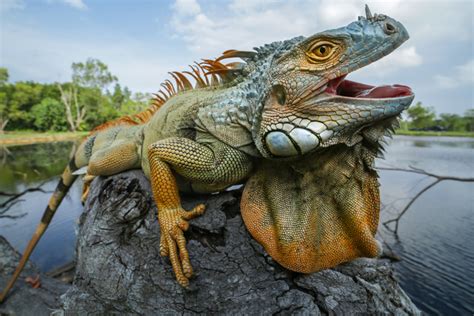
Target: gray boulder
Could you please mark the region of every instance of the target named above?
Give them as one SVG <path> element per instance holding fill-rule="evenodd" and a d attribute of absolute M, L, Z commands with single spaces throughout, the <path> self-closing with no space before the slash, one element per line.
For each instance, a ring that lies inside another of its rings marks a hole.
<path fill-rule="evenodd" d="M 36 266 L 31 261 L 26 264 L 25 268 L 5 301 L 0 306 L 0 315 L 48 315 L 60 307 L 59 296 L 67 291 L 70 286 L 58 280 L 49 277 L 39 272 Z M 1 291 L 6 284 L 13 273 L 20 259 L 20 255 L 8 242 L 4 237 L 0 236 L 0 283 Z M 35 278 L 40 275 L 41 288 L 34 288 L 29 284 L 25 282 L 25 278 L 30 277 Z"/>

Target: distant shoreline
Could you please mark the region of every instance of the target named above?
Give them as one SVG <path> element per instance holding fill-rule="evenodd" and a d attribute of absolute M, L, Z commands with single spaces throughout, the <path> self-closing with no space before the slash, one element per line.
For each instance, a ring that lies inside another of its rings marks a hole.
<path fill-rule="evenodd" d="M 449 137 L 465 137 L 474 138 L 474 132 L 469 132 L 447 131 L 440 132 L 436 131 L 420 131 L 400 130 L 396 130 L 395 133 L 396 135 L 415 136 L 427 136 L 444 137 L 442 136 Z"/>
<path fill-rule="evenodd" d="M 59 141 L 64 141 L 77 139 L 85 136 L 89 133 L 88 131 L 82 132 L 44 132 L 46 133 L 27 131 L 16 131 L 0 133 L 0 145 L 25 145 L 39 143 L 43 143 Z"/>

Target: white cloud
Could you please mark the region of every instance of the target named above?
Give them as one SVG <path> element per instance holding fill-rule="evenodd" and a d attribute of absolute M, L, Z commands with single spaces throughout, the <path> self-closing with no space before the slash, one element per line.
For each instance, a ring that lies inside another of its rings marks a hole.
<path fill-rule="evenodd" d="M 77 9 L 79 9 L 83 10 L 87 8 L 87 7 L 83 1 L 81 0 L 63 0 L 65 3 Z"/>
<path fill-rule="evenodd" d="M 176 0 L 173 6 L 173 8 L 176 14 L 182 17 L 192 16 L 200 13 L 201 11 L 200 5 L 198 4 L 196 0 Z"/>
<path fill-rule="evenodd" d="M 279 0 L 234 0 L 227 4 L 219 2 L 218 9 L 212 6 L 202 6 L 195 0 L 177 0 L 173 6 L 173 13 L 171 26 L 175 29 L 177 34 L 185 40 L 192 51 L 206 53 L 219 51 L 231 48 L 237 48 L 246 49 L 276 40 L 282 40 L 299 35 L 307 35 L 329 28 L 339 27 L 354 20 L 360 15 L 364 15 L 364 4 L 368 1 L 373 13 L 383 13 L 396 18 L 404 23 L 412 37 L 411 41 L 419 46 L 433 42 L 460 41 L 472 40 L 473 34 L 473 25 L 472 14 L 474 7 L 474 2 L 470 1 L 409 1 L 396 0 L 388 1 L 375 1 L 353 0 L 345 1 L 323 0 L 300 0 L 296 2 L 287 2 Z M 196 19 L 199 15 L 201 22 Z"/>
<path fill-rule="evenodd" d="M 360 72 L 362 74 L 369 74 L 375 77 L 384 77 L 388 74 L 392 73 L 408 68 L 420 66 L 423 62 L 422 55 L 418 54 L 417 50 L 415 46 L 409 46 L 405 47 L 402 47 L 394 51 L 390 54 L 379 60 L 363 68 Z"/>
<path fill-rule="evenodd" d="M 85 10 L 87 9 L 87 5 L 82 1 L 84 0 L 48 0 L 49 3 L 60 2 L 61 2 L 73 8 L 81 10 Z"/>
<path fill-rule="evenodd" d="M 12 10 L 19 9 L 23 9 L 25 6 L 25 4 L 23 0 L 1 0 L 0 3 L 0 12 L 6 12 Z"/>
<path fill-rule="evenodd" d="M 454 70 L 451 75 L 443 75 L 439 74 L 435 76 L 435 80 L 438 86 L 445 89 L 451 89 L 456 87 L 465 85 L 474 84 L 474 58 L 465 63 L 454 67 Z"/>

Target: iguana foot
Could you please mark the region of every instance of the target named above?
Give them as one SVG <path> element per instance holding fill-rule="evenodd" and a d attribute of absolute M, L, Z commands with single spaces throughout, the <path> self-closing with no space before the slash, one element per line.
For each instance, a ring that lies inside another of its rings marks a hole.
<path fill-rule="evenodd" d="M 194 218 L 203 214 L 205 210 L 205 206 L 201 204 L 192 209 L 191 211 L 187 211 L 180 207 L 179 208 L 161 209 L 158 213 L 158 217 L 160 225 L 161 234 L 160 247 L 160 255 L 169 257 L 177 280 L 180 285 L 184 287 L 187 287 L 189 283 L 189 279 L 192 275 L 193 271 L 190 263 L 189 256 L 186 246 L 186 240 L 183 232 L 189 228 L 189 220 Z"/>

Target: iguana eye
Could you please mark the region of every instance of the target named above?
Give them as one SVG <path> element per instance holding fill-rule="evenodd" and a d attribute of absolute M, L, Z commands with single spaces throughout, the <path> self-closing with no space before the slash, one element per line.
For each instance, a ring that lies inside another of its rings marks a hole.
<path fill-rule="evenodd" d="M 323 58 L 321 57 L 325 57 L 329 55 L 331 51 L 331 49 L 333 48 L 326 44 L 325 44 L 317 46 L 314 50 L 313 48 L 313 53 L 317 56 Z"/>
<path fill-rule="evenodd" d="M 312 46 L 307 53 L 307 56 L 313 61 L 318 61 L 316 62 L 324 61 L 331 57 L 336 49 L 334 44 L 326 41 L 323 42 L 319 41 Z"/>

